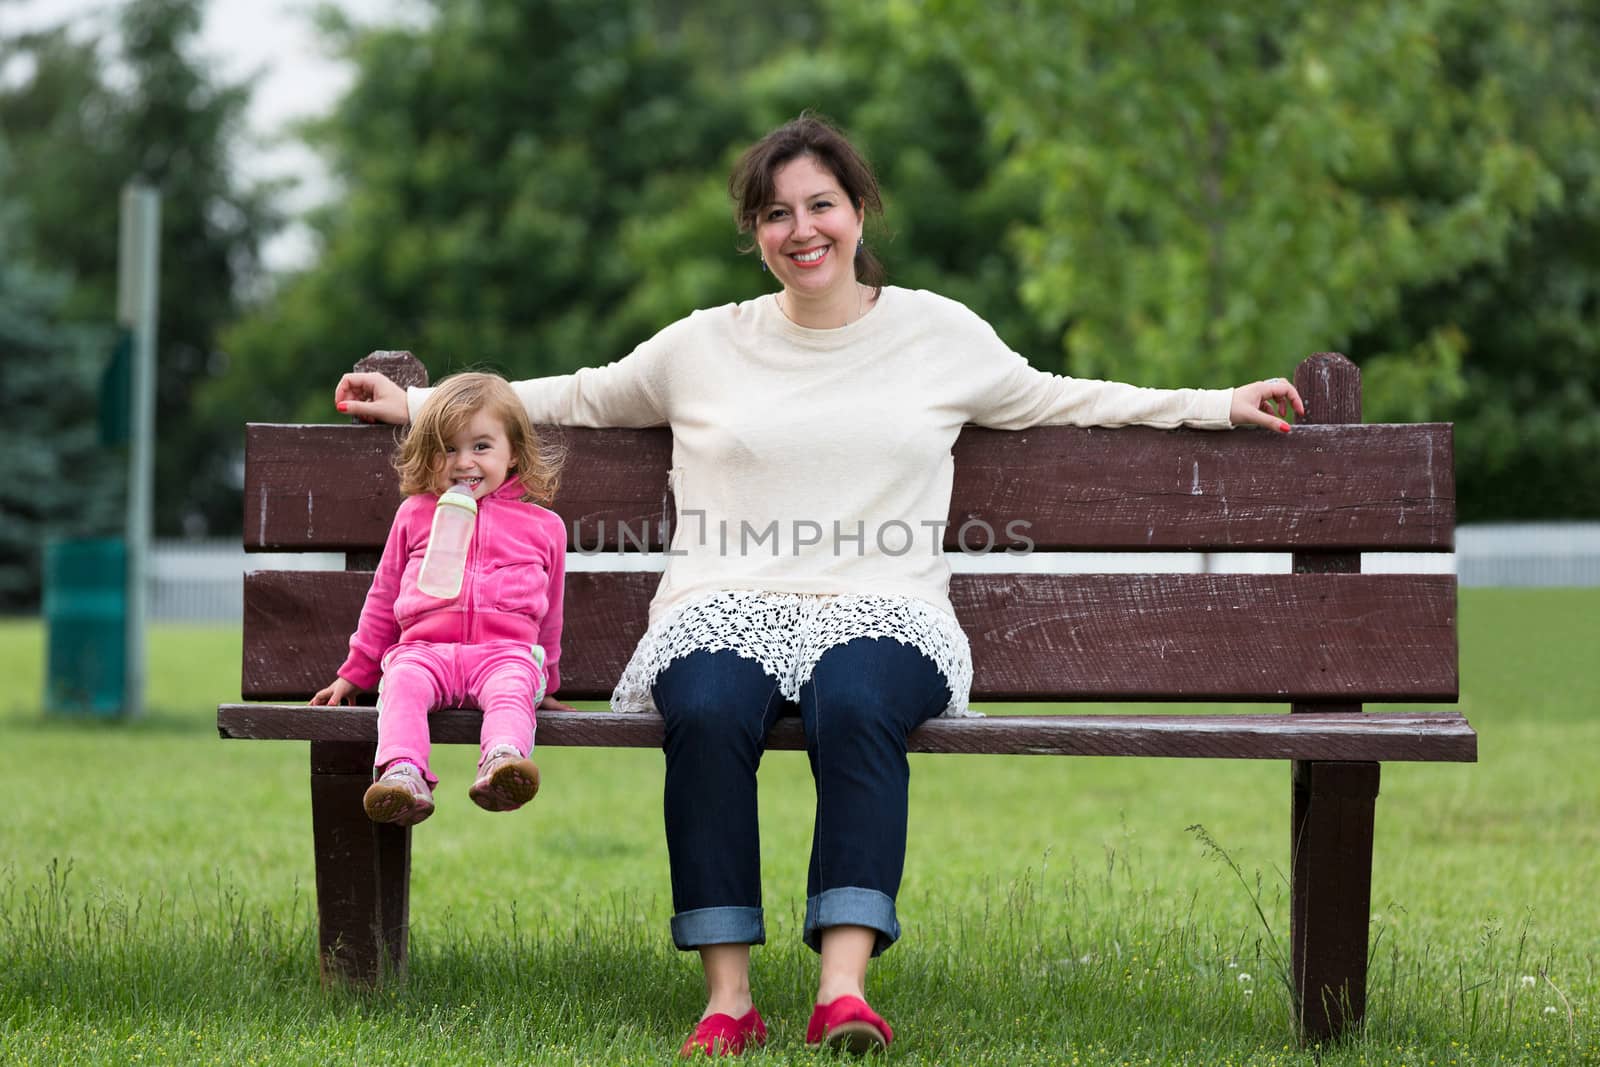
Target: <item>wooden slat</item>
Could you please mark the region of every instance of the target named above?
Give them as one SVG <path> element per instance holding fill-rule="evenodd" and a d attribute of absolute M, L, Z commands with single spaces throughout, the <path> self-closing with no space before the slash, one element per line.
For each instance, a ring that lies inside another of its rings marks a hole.
<path fill-rule="evenodd" d="M 948 549 L 1027 548 L 1012 530 L 1041 550 L 1330 550 L 1447 551 L 1453 546 L 1454 494 L 1451 426 L 1445 424 L 1300 426 L 1291 434 L 1045 427 L 1014 433 L 968 428 L 955 445 L 956 477 L 946 539 Z M 246 430 L 246 550 L 347 550 L 382 546 L 398 499 L 389 462 L 398 433 L 381 426 L 292 426 L 252 424 Z M 555 508 L 569 523 L 569 542 L 587 549 L 614 549 L 623 530 L 630 545 L 662 546 L 673 508 L 665 487 L 672 443 L 667 430 L 599 430 L 567 428 L 555 432 L 568 448 L 568 462 Z"/>
<path fill-rule="evenodd" d="M 1327 548 L 1422 551 L 1447 550 L 1453 545 L 1454 495 L 1451 426 L 1441 424 L 1300 427 L 1288 435 L 1262 432 L 1161 431 L 1137 426 L 1117 430 L 1047 427 L 1014 433 L 967 427 L 957 444 L 951 525 L 979 522 L 1001 532 L 1017 517 L 1033 524 L 1027 533 L 1041 549 L 1142 550 L 1255 550 Z M 975 526 L 967 547 L 982 547 L 981 526 Z"/>
<path fill-rule="evenodd" d="M 1279 714 L 1216 716 L 1126 716 L 1114 715 L 1010 716 L 932 720 L 910 735 L 910 751 L 928 753 L 995 754 L 1471 762 L 1476 760 L 1476 734 L 1457 712 L 1410 712 L 1351 715 Z M 223 738 L 369 742 L 376 738 L 377 710 L 369 708 L 321 708 L 276 704 L 229 704 L 219 708 L 219 732 Z M 663 722 L 657 715 L 540 711 L 536 743 L 542 746 L 661 747 Z M 437 743 L 478 744 L 481 714 L 475 711 L 449 708 L 430 717 L 430 738 Z M 767 741 L 769 749 L 803 750 L 804 738 L 798 717 L 781 718 Z"/>
<path fill-rule="evenodd" d="M 951 596 L 972 644 L 977 700 L 1452 701 L 1457 698 L 1455 581 L 1453 575 L 1029 575 L 955 575 Z M 371 577 L 363 572 L 258 572 L 246 577 L 243 694 L 248 699 L 304 698 L 333 680 Z M 607 697 L 645 627 L 646 606 L 659 576 L 640 572 L 568 574 L 561 694 L 574 699 Z"/>
<path fill-rule="evenodd" d="M 247 425 L 244 545 L 247 551 L 337 551 L 381 547 L 400 499 L 390 459 L 401 438 L 398 429 L 381 425 Z M 664 515 L 671 512 L 665 490 L 671 443 L 667 431 L 544 429 L 568 451 L 556 508 L 568 522 L 571 545 L 601 548 L 597 532 L 606 531 L 606 547 L 615 547 L 617 530 L 623 528 L 661 548 Z"/>

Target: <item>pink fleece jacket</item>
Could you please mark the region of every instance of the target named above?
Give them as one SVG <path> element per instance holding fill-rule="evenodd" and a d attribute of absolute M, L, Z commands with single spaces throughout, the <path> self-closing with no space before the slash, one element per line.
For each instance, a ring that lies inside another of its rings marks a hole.
<path fill-rule="evenodd" d="M 432 493 L 410 496 L 399 506 L 354 635 L 350 639 L 350 654 L 337 674 L 358 687 L 370 690 L 380 678 L 382 657 L 394 644 L 412 642 L 481 643 L 507 641 L 544 647 L 547 696 L 559 688 L 566 532 L 564 522 L 550 510 L 520 500 L 523 490 L 514 478 L 478 502 L 478 516 L 460 594 L 449 600 L 422 594 L 415 585 L 427 546 L 437 499 Z"/>

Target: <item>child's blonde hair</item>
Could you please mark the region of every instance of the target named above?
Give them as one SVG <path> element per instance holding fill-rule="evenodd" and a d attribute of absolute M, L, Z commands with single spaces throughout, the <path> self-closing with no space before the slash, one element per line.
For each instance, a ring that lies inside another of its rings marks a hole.
<path fill-rule="evenodd" d="M 492 373 L 468 372 L 445 377 L 431 392 L 395 454 L 393 464 L 400 477 L 400 489 L 405 496 L 440 491 L 447 441 L 459 434 L 479 411 L 485 411 L 502 423 L 512 452 L 511 473 L 523 487 L 522 499 L 548 505 L 554 498 L 563 457 L 559 449 L 542 445 L 519 399 L 504 378 Z"/>

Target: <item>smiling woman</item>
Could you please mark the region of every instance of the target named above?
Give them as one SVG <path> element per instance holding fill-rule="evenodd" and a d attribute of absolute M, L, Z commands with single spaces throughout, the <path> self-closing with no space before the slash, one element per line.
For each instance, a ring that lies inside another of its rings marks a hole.
<path fill-rule="evenodd" d="M 815 118 L 803 115 L 747 152 L 730 178 L 729 187 L 740 232 L 754 235 L 764 268 L 773 272 L 785 289 L 776 299 L 780 310 L 792 321 L 807 328 L 832 329 L 857 321 L 875 302 L 883 284 L 883 269 L 865 243 L 863 232 L 867 215 L 882 213 L 881 195 L 870 167 L 837 130 Z"/>
<path fill-rule="evenodd" d="M 802 939 L 821 956 L 816 1002 L 805 1041 L 860 1050 L 888 1046 L 894 1031 L 864 1000 L 869 961 L 900 938 L 897 906 L 907 835 L 908 734 L 934 715 L 966 715 L 973 669 L 970 650 L 949 598 L 950 567 L 940 547 L 951 506 L 955 441 L 967 424 L 1010 430 L 1049 424 L 1225 428 L 1244 423 L 1287 432 L 1289 407 L 1304 413 L 1295 388 L 1280 379 L 1227 390 L 1155 390 L 1041 373 L 1003 343 L 978 314 L 937 294 L 888 286 L 862 232 L 882 204 L 873 170 L 841 131 L 808 113 L 762 137 L 738 162 L 729 181 L 737 226 L 782 288 L 752 301 L 694 312 L 608 366 L 513 385 L 535 424 L 672 428 L 671 489 L 678 508 L 669 558 L 642 637 L 611 698 L 615 710 L 660 713 L 665 726 L 665 819 L 672 880 L 674 944 L 700 953 L 709 997 L 684 1053 L 736 1054 L 767 1040 L 750 988 L 750 946 L 765 941 L 755 776 L 768 733 L 780 714 L 800 715 L 818 793 Z M 403 423 L 430 400 L 427 389 L 407 393 L 380 375 L 350 374 L 335 389 L 339 409 L 369 419 Z M 886 530 L 922 535 L 933 528 L 932 550 L 910 551 Z"/>

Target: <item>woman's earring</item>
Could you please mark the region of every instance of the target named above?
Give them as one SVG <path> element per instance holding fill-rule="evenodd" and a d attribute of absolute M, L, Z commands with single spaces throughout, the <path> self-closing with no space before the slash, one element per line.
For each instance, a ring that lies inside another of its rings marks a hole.
<path fill-rule="evenodd" d="M 768 273 L 768 267 L 766 262 L 763 257 L 760 261 L 760 268 L 763 273 Z"/>

